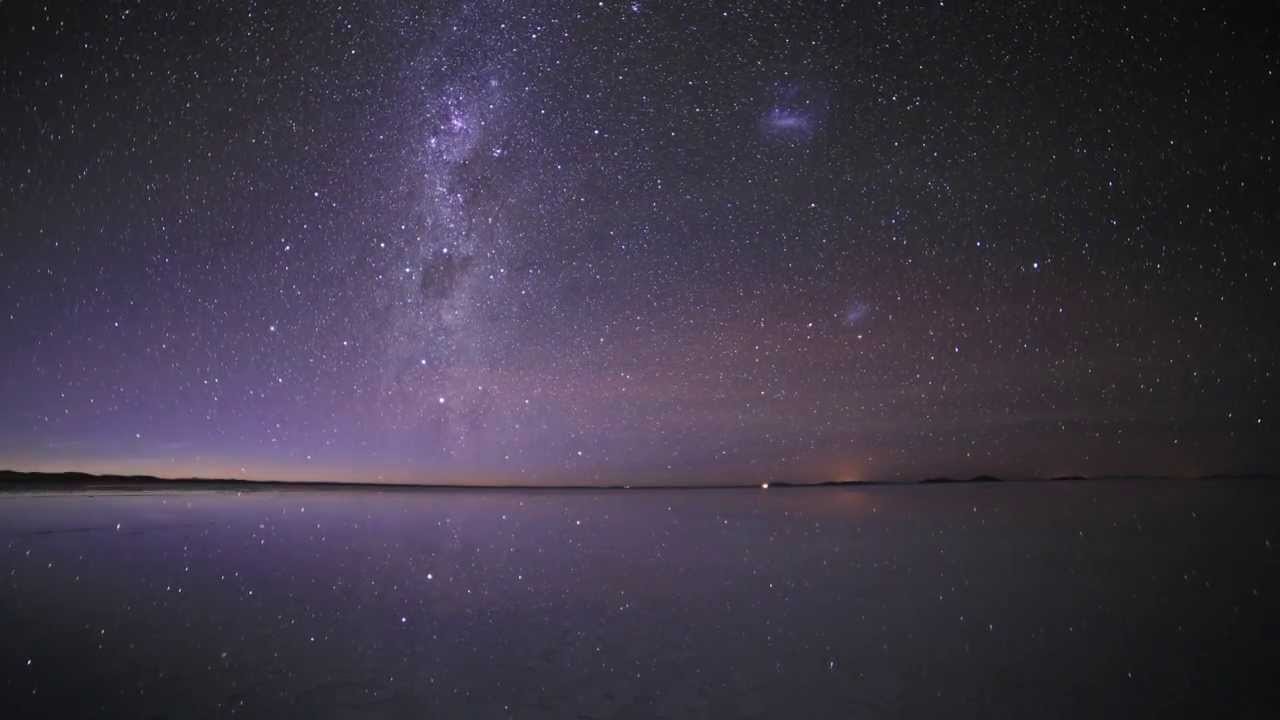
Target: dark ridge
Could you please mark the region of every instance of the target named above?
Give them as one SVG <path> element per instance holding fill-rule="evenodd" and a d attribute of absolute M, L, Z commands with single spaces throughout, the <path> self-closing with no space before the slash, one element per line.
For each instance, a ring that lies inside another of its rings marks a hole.
<path fill-rule="evenodd" d="M 988 475 L 980 475 L 967 479 L 963 479 L 947 477 L 939 477 L 927 478 L 919 481 L 919 484 L 940 484 L 963 483 L 980 483 L 1003 482 L 1003 479 Z"/>

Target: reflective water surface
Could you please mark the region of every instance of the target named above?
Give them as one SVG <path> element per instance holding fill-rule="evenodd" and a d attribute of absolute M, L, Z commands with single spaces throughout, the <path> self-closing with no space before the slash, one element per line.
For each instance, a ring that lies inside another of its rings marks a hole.
<path fill-rule="evenodd" d="M 1272 675 L 1279 659 L 1280 492 L 1263 481 L 1023 484 L 710 491 L 295 491 L 0 494 L 0 693 L 7 717 L 467 717 L 486 718 L 883 717 L 1272 716 L 1280 701 Z"/>

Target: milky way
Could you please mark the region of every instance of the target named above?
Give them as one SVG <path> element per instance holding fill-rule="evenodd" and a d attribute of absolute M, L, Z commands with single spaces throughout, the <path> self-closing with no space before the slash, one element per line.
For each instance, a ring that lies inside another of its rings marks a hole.
<path fill-rule="evenodd" d="M 448 482 L 621 483 L 910 478 L 928 474 L 1197 473 L 1275 469 L 1276 226 L 1275 34 L 1269 25 L 1223 11 L 1144 7 L 1065 9 L 1051 5 L 736 3 L 380 3 L 359 7 L 289 4 L 6 8 L 0 87 L 6 97 L 0 167 L 0 465 L 19 468 L 290 478 Z"/>

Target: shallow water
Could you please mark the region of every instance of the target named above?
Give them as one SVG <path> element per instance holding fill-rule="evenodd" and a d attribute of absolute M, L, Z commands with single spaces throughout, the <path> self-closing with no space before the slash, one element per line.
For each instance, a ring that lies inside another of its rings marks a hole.
<path fill-rule="evenodd" d="M 1273 716 L 1280 700 L 1271 672 L 1279 659 L 1280 490 L 1262 482 L 1078 483 L 757 490 L 753 491 L 298 491 L 0 495 L 0 692 L 9 717 L 285 717 L 880 717 Z"/>

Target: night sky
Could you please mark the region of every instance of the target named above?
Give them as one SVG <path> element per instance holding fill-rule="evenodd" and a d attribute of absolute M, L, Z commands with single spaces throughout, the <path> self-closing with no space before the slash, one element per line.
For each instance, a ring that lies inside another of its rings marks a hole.
<path fill-rule="evenodd" d="M 933 475 L 1190 474 L 1278 469 L 1278 141 L 1280 49 L 1274 18 L 1152 4 L 806 2 L 408 3 L 3 3 L 0 70 L 0 467 L 188 476 L 483 483 L 700 483 L 904 479 Z"/>

